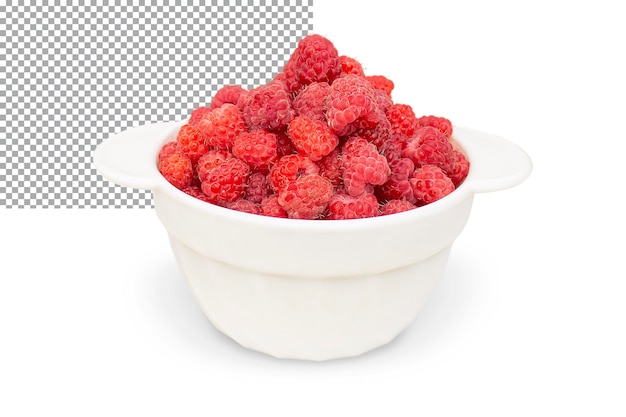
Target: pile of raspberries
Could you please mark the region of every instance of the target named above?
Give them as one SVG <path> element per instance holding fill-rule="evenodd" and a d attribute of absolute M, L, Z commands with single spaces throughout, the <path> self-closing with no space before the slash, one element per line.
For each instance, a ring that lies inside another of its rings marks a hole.
<path fill-rule="evenodd" d="M 362 65 L 356 59 L 340 55 L 330 40 L 314 33 L 301 39 L 282 71 L 266 84 L 249 90 L 237 85 L 225 85 L 217 91 L 209 105 L 195 108 L 177 134 L 176 140 L 164 144 L 158 155 L 158 169 L 171 184 L 191 196 L 212 204 L 253 214 L 296 219 L 348 219 L 372 217 L 407 211 L 433 202 L 452 192 L 468 176 L 469 160 L 451 143 L 452 125 L 447 118 L 432 116 L 416 117 L 410 105 L 392 102 L 391 94 L 395 84 L 383 75 L 365 75 Z"/>

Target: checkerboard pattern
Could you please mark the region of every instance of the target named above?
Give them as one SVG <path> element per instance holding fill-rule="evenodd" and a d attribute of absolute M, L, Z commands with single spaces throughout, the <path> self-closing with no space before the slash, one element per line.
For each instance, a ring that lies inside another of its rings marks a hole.
<path fill-rule="evenodd" d="M 239 84 L 249 89 L 267 81 L 280 70 L 299 39 L 312 31 L 312 0 L 279 1 L 275 0 L 213 0 L 202 2 L 143 0 L 129 7 L 116 2 L 80 2 L 57 0 L 48 6 L 15 1 L 0 6 L 0 207 L 39 208 L 152 207 L 152 192 L 116 186 L 101 178 L 92 166 L 91 154 L 97 144 L 111 135 L 131 127 L 161 121 L 181 120 L 195 107 L 207 104 L 217 89 L 226 84 Z"/>

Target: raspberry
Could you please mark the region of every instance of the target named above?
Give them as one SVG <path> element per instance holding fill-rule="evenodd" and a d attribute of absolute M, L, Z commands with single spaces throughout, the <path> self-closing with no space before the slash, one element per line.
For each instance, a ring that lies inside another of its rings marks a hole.
<path fill-rule="evenodd" d="M 454 191 L 455 187 L 451 179 L 445 173 L 442 169 L 434 165 L 424 165 L 414 171 L 412 178 L 410 179 L 410 183 L 413 189 L 414 196 L 416 197 L 418 205 L 423 205 L 431 203 L 438 200 Z"/>
<path fill-rule="evenodd" d="M 176 140 L 177 144 L 177 151 L 186 155 L 190 158 L 193 164 L 197 163 L 200 157 L 206 153 L 209 149 L 208 145 L 202 139 L 197 129 L 189 124 L 184 124 L 178 132 Z"/>
<path fill-rule="evenodd" d="M 390 200 L 381 207 L 380 212 L 381 215 L 387 215 L 407 211 L 417 208 L 415 205 L 405 200 Z"/>
<path fill-rule="evenodd" d="M 201 200 L 205 202 L 210 202 L 210 201 L 207 196 L 203 193 L 200 187 L 201 186 L 191 185 L 182 190 L 182 191 L 191 196 L 197 199 Z"/>
<path fill-rule="evenodd" d="M 451 171 L 447 172 L 448 175 L 456 187 L 460 185 L 467 176 L 469 171 L 469 162 L 466 158 L 464 154 L 457 150 L 453 150 L 455 158 L 455 162 L 454 167 Z"/>
<path fill-rule="evenodd" d="M 355 197 L 345 194 L 340 193 L 333 195 L 328 204 L 328 219 L 334 220 L 347 219 L 353 219 L 374 217 L 379 215 L 379 206 L 377 198 L 373 194 L 367 193 L 364 194 L 359 197 Z"/>
<path fill-rule="evenodd" d="M 381 90 L 385 92 L 387 96 L 391 97 L 391 93 L 394 88 L 394 84 L 391 80 L 384 76 L 380 75 L 373 75 L 365 77 L 371 84 L 373 88 L 377 90 Z"/>
<path fill-rule="evenodd" d="M 304 219 L 314 219 L 320 217 L 325 210 L 329 201 L 333 194 L 333 187 L 330 181 L 316 174 L 309 174 L 301 177 L 291 182 L 282 190 L 278 193 L 278 202 L 286 212 L 289 218 Z"/>
<path fill-rule="evenodd" d="M 449 141 L 440 131 L 435 128 L 430 126 L 426 126 L 418 129 L 412 138 L 408 139 L 402 152 L 402 156 L 410 158 L 415 163 L 416 167 L 427 165 L 436 165 L 446 172 L 450 172 L 454 168 L 455 158 L 452 145 Z"/>
<path fill-rule="evenodd" d="M 400 158 L 389 163 L 391 174 L 388 180 L 383 184 L 377 187 L 376 188 L 376 194 L 381 201 L 388 201 L 397 199 L 402 200 L 406 200 L 412 203 L 416 202 L 411 185 L 409 181 L 414 171 L 415 167 L 414 163 L 409 158 Z"/>
<path fill-rule="evenodd" d="M 338 136 L 346 136 L 351 134 L 360 129 L 370 129 L 375 127 L 381 118 L 381 114 L 373 95 L 373 90 L 370 84 L 362 77 L 356 75 L 348 74 L 340 77 L 331 84 L 331 89 L 328 97 L 326 117 L 329 125 Z"/>
<path fill-rule="evenodd" d="M 319 174 L 319 167 L 307 157 L 299 154 L 293 154 L 281 157 L 271 168 L 268 178 L 268 182 L 273 191 L 278 192 L 286 187 L 291 182 L 304 175 Z"/>
<path fill-rule="evenodd" d="M 347 193 L 353 196 L 359 196 L 364 192 L 367 184 L 376 185 L 381 185 L 385 183 L 389 177 L 391 172 L 389 166 L 385 157 L 379 153 L 375 145 L 360 137 L 352 137 L 346 141 L 342 149 L 343 182 Z"/>
<path fill-rule="evenodd" d="M 389 163 L 393 161 L 402 157 L 402 152 L 406 142 L 404 137 L 397 135 L 393 136 L 383 142 L 383 143 L 380 147 L 379 145 L 380 153 L 385 156 Z"/>
<path fill-rule="evenodd" d="M 360 129 L 355 132 L 352 136 L 358 136 L 363 138 L 372 143 L 380 149 L 384 143 L 389 140 L 392 134 L 391 125 L 387 119 L 381 112 L 381 117 L 378 124 L 374 128 L 370 129 Z"/>
<path fill-rule="evenodd" d="M 246 190 L 245 196 L 246 200 L 248 200 L 256 204 L 260 204 L 270 193 L 270 189 L 267 182 L 267 176 L 259 172 L 253 172 L 250 176 L 248 182 L 248 186 Z"/>
<path fill-rule="evenodd" d="M 261 210 L 259 206 L 252 202 L 245 199 L 239 199 L 234 202 L 226 204 L 226 207 L 233 210 L 244 212 L 252 214 L 260 214 Z"/>
<path fill-rule="evenodd" d="M 201 138 L 209 145 L 216 148 L 225 150 L 230 148 L 235 138 L 241 133 L 247 130 L 244 119 L 239 109 L 236 105 L 230 103 L 226 103 L 221 106 L 205 114 L 195 125 L 199 132 Z"/>
<path fill-rule="evenodd" d="M 294 74 L 294 79 L 298 86 L 304 86 L 314 82 L 325 81 L 330 83 L 340 74 L 342 69 L 338 53 L 331 41 L 320 35 L 316 34 L 312 34 L 304 37 L 299 42 L 290 59 Z M 291 91 L 297 91 L 297 87 Z"/>
<path fill-rule="evenodd" d="M 296 153 L 296 151 L 288 135 L 287 134 L 286 129 L 281 129 L 283 130 L 279 130 L 272 132 L 276 135 L 277 143 L 277 157 L 280 158 L 283 156 Z"/>
<path fill-rule="evenodd" d="M 420 127 L 431 126 L 436 128 L 444 135 L 448 138 L 450 138 L 452 134 L 453 128 L 451 122 L 447 119 L 442 117 L 432 116 L 423 116 L 417 119 Z"/>
<path fill-rule="evenodd" d="M 159 171 L 165 178 L 169 182 L 177 188 L 182 190 L 191 184 L 193 176 L 193 166 L 189 157 L 179 152 L 176 152 L 164 157 L 159 165 Z"/>
<path fill-rule="evenodd" d="M 329 84 L 325 82 L 313 82 L 300 91 L 293 101 L 293 106 L 298 116 L 306 116 L 318 120 L 325 121 L 325 115 L 328 97 L 331 88 Z"/>
<path fill-rule="evenodd" d="M 285 126 L 292 120 L 295 115 L 295 111 L 292 106 L 292 99 L 282 83 L 274 82 L 250 90 L 239 102 L 245 122 L 250 129 L 276 130 Z"/>
<path fill-rule="evenodd" d="M 332 183 L 334 187 L 338 187 L 341 183 L 342 179 L 342 163 L 340 158 L 341 154 L 340 150 L 336 148 L 328 155 L 324 157 L 316 163 L 319 167 L 319 174 L 323 177 L 327 179 Z"/>
<path fill-rule="evenodd" d="M 202 190 L 207 196 L 210 201 L 216 204 L 223 205 L 233 202 L 243 197 L 250 172 L 249 166 L 244 162 L 236 158 L 231 157 L 209 170 L 201 186 Z"/>
<path fill-rule="evenodd" d="M 262 200 L 261 205 L 261 214 L 266 216 L 282 218 L 287 218 L 287 212 L 282 208 L 278 202 L 278 194 L 272 194 Z"/>
<path fill-rule="evenodd" d="M 232 155 L 227 151 L 212 149 L 203 155 L 198 161 L 196 165 L 196 173 L 201 182 L 204 181 L 209 170 L 222 163 L 228 158 Z"/>
<path fill-rule="evenodd" d="M 342 69 L 342 73 L 347 74 L 352 74 L 364 77 L 365 75 L 362 64 L 355 59 L 344 55 L 339 57 L 339 58 Z"/>
<path fill-rule="evenodd" d="M 309 157 L 313 161 L 318 161 L 323 157 L 331 153 L 337 146 L 340 141 L 327 124 L 322 121 L 313 119 L 303 116 L 298 116 L 292 120 L 288 127 L 287 133 L 297 151 L 302 154 Z"/>
<path fill-rule="evenodd" d="M 197 108 L 196 108 L 192 111 L 188 121 L 188 124 L 195 127 L 199 121 L 203 119 L 206 114 L 211 112 L 212 109 L 208 107 L 202 106 Z"/>
<path fill-rule="evenodd" d="M 163 145 L 160 150 L 157 159 L 157 167 L 160 166 L 161 161 L 166 157 L 176 152 L 177 150 L 177 143 L 178 142 L 174 141 L 172 142 L 168 142 Z"/>
<path fill-rule="evenodd" d="M 247 90 L 238 85 L 227 85 L 220 88 L 215 94 L 212 100 L 210 105 L 210 109 L 221 107 L 223 104 L 228 103 L 232 104 L 237 105 L 239 99 L 242 94 L 246 94 Z"/>
<path fill-rule="evenodd" d="M 410 106 L 405 104 L 393 104 L 390 109 L 386 113 L 386 115 L 391 124 L 393 133 L 405 137 L 412 137 L 419 126 L 417 119 L 414 112 Z"/>
<path fill-rule="evenodd" d="M 378 107 L 381 112 L 386 113 L 392 108 L 393 102 L 391 98 L 384 90 L 374 89 L 372 94 L 375 101 Z"/>
<path fill-rule="evenodd" d="M 262 130 L 256 130 L 249 132 L 243 132 L 234 139 L 232 150 L 233 155 L 247 163 L 253 170 L 259 171 L 265 173 L 269 172 L 269 168 L 272 163 L 276 161 L 277 157 L 277 141 L 276 137 L 273 133 Z"/>

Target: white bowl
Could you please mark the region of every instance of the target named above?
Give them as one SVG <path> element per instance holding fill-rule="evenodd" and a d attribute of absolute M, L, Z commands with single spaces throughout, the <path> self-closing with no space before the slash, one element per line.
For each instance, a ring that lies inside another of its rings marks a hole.
<path fill-rule="evenodd" d="M 451 194 L 433 203 L 407 212 L 367 219 L 343 220 L 299 220 L 268 217 L 240 212 L 205 203 L 182 192 L 167 182 L 157 169 L 157 155 L 163 143 L 175 139 L 177 131 L 186 121 L 133 128 L 103 141 L 94 152 L 94 164 L 102 176 L 119 185 L 152 190 L 156 214 L 168 232 L 173 253 L 201 308 L 216 328 L 246 347 L 278 357 L 312 360 L 324 360 L 358 355 L 390 342 L 412 322 L 442 275 L 453 243 L 466 224 L 475 193 L 504 189 L 521 183 L 531 173 L 532 165 L 526 152 L 498 136 L 455 126 L 453 138 L 470 160 L 470 171 L 465 181 Z"/>

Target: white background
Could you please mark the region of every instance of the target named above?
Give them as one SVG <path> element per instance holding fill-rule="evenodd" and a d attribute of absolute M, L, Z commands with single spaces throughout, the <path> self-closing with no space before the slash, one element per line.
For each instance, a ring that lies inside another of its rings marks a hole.
<path fill-rule="evenodd" d="M 345 2 L 314 0 L 315 31 L 332 39 L 340 53 L 360 59 L 369 74 L 384 74 L 395 81 L 394 100 L 412 105 L 416 113 L 446 116 L 456 124 L 496 133 L 520 145 L 531 157 L 535 167 L 529 179 L 514 189 L 477 196 L 468 225 L 454 245 L 447 270 L 435 293 L 412 325 L 390 345 L 356 358 L 319 363 L 280 360 L 244 349 L 214 329 L 195 304 L 173 259 L 164 231 L 151 210 L 0 210 L 0 415 L 129 416 L 154 415 L 341 415 L 622 416 L 626 415 L 626 269 L 624 265 L 624 183 L 626 92 L 624 54 L 626 35 L 624 2 L 398 2 Z"/>

